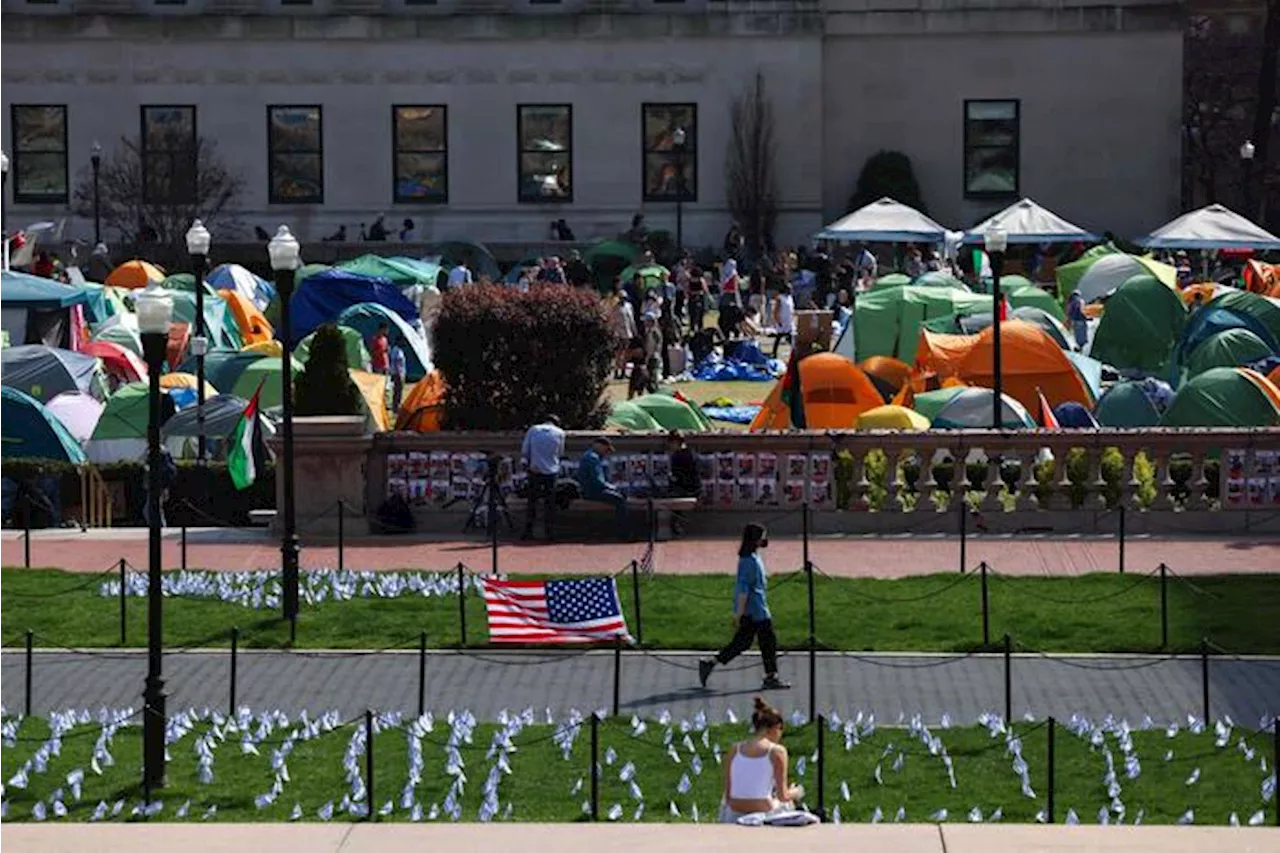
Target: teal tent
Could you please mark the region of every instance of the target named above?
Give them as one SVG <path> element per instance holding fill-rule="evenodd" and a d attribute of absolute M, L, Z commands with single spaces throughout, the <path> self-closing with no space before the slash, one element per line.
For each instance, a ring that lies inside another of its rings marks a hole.
<path fill-rule="evenodd" d="M 371 340 L 380 325 L 387 324 L 391 345 L 395 344 L 397 337 L 403 340 L 406 357 L 406 380 L 415 383 L 432 370 L 430 349 L 425 338 L 400 317 L 398 313 L 377 303 L 366 302 L 353 305 L 343 310 L 337 321 L 338 325 L 349 327 L 357 331 L 365 341 Z"/>
<path fill-rule="evenodd" d="M 1159 424 L 1161 416 L 1156 404 L 1143 388 L 1143 383 L 1139 381 L 1127 381 L 1114 384 L 1099 398 L 1094 411 L 1095 418 L 1103 427 L 1118 428 L 1133 428 L 1152 427 Z"/>
<path fill-rule="evenodd" d="M 1263 360 L 1274 354 L 1273 349 L 1256 334 L 1248 329 L 1238 327 L 1225 329 L 1212 335 L 1200 343 L 1191 353 L 1187 360 L 1186 368 L 1188 377 L 1197 375 L 1215 367 L 1228 367 L 1245 366 L 1254 362 Z"/>
<path fill-rule="evenodd" d="M 4 386 L 0 403 L 0 439 L 3 445 L 3 455 L 6 459 L 17 458 L 31 458 L 52 459 L 73 464 L 83 464 L 86 460 L 83 450 L 58 419 L 47 410 L 39 401 L 17 389 Z"/>
<path fill-rule="evenodd" d="M 440 265 L 402 257 L 385 257 L 373 254 L 366 254 L 354 259 L 337 264 L 338 268 L 350 272 L 375 278 L 385 278 L 402 289 L 417 286 L 436 288 Z"/>

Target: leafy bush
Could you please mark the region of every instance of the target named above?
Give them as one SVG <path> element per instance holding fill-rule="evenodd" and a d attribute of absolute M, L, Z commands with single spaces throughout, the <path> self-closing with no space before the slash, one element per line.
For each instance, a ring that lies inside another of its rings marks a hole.
<path fill-rule="evenodd" d="M 350 377 L 345 342 L 336 325 L 324 324 L 317 329 L 312 341 L 307 365 L 295 381 L 295 413 L 300 416 L 327 415 L 360 415 L 363 411 L 360 394 Z"/>
<path fill-rule="evenodd" d="M 848 209 L 852 211 L 874 202 L 883 197 L 888 197 L 923 212 L 928 213 L 909 157 L 901 152 L 882 150 L 869 157 L 861 170 L 856 187 L 849 201 Z"/>
<path fill-rule="evenodd" d="M 552 413 L 569 429 L 595 429 L 603 425 L 608 410 L 602 396 L 612 364 L 615 340 L 598 296 L 593 292 L 560 285 L 538 285 L 523 293 L 497 285 L 477 285 L 446 292 L 435 327 L 436 363 L 447 385 L 443 417 L 445 429 L 487 430 L 496 431 L 521 429 Z"/>

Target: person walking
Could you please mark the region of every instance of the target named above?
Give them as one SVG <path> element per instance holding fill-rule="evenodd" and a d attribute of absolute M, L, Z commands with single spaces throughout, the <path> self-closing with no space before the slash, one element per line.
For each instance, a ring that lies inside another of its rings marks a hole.
<path fill-rule="evenodd" d="M 719 823 L 735 823 L 745 815 L 778 813 L 792 809 L 805 796 L 804 786 L 788 784 L 789 758 L 787 750 L 781 743 L 784 727 L 782 714 L 756 695 L 752 717 L 752 735 L 730 747 L 726 755 L 722 797 L 718 817 Z"/>
<path fill-rule="evenodd" d="M 1079 291 L 1075 289 L 1068 298 L 1066 305 L 1066 316 L 1071 325 L 1075 341 L 1079 350 L 1083 351 L 1088 343 L 1088 319 L 1085 309 L 1085 303 Z"/>
<path fill-rule="evenodd" d="M 734 618 L 737 631 L 729 643 L 713 658 L 699 660 L 699 680 L 703 687 L 717 664 L 727 664 L 751 646 L 752 642 L 758 639 L 765 674 L 762 689 L 788 689 L 791 685 L 779 679 L 777 672 L 777 641 L 766 596 L 767 574 L 759 552 L 768 545 L 767 530 L 759 523 L 749 523 L 744 528 L 738 554 L 737 579 L 734 594 Z"/>
<path fill-rule="evenodd" d="M 524 436 L 521 452 L 522 467 L 528 472 L 529 480 L 526 522 L 521 539 L 533 539 L 537 507 L 539 500 L 545 502 L 544 531 L 547 541 L 553 541 L 556 484 L 561 468 L 561 459 L 564 449 L 564 432 L 556 415 L 549 415 L 539 423 L 529 428 Z"/>

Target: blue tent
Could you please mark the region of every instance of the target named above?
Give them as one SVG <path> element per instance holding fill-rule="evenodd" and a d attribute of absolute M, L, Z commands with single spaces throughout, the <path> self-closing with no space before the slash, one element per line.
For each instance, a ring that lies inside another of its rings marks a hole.
<path fill-rule="evenodd" d="M 37 400 L 17 389 L 4 386 L 0 403 L 0 425 L 2 432 L 3 454 L 5 458 L 37 458 L 52 459 L 82 465 L 86 460 L 83 450 L 58 419 Z"/>
<path fill-rule="evenodd" d="M 339 325 L 355 329 L 366 342 L 372 338 L 382 323 L 388 324 L 392 345 L 398 336 L 405 341 L 406 369 L 406 380 L 413 383 L 426 376 L 432 369 L 430 349 L 423 335 L 406 322 L 392 310 L 383 305 L 374 303 L 361 303 L 345 309 L 337 320 Z"/>
<path fill-rule="evenodd" d="M 89 303 L 89 293 L 82 287 L 67 284 L 20 272 L 7 270 L 0 273 L 0 298 L 6 303 L 41 310 L 70 307 L 79 304 Z"/>
<path fill-rule="evenodd" d="M 290 350 L 304 337 L 324 323 L 337 322 L 345 309 L 363 303 L 375 303 L 386 308 L 409 324 L 419 321 L 418 309 L 387 279 L 364 276 L 334 268 L 321 271 L 304 279 L 291 299 L 291 339 L 288 343 Z"/>
<path fill-rule="evenodd" d="M 1099 423 L 1089 411 L 1078 402 L 1070 401 L 1060 404 L 1052 410 L 1060 426 L 1065 429 L 1095 429 L 1099 427 Z"/>
<path fill-rule="evenodd" d="M 264 310 L 275 300 L 277 293 L 275 285 L 255 275 L 244 267 L 237 264 L 222 264 L 206 275 L 206 282 L 216 290 L 234 290 L 252 301 L 260 310 Z"/>

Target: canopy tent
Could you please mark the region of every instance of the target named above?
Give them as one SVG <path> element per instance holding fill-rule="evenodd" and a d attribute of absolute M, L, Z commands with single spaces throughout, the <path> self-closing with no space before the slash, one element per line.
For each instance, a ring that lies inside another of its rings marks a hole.
<path fill-rule="evenodd" d="M 118 266 L 110 272 L 103 284 L 110 286 L 131 289 L 145 288 L 150 285 L 159 285 L 166 277 L 164 271 L 158 267 L 145 260 L 135 259 L 126 262 Z"/>
<path fill-rule="evenodd" d="M 1067 402 L 1053 408 L 1053 413 L 1060 427 L 1066 429 L 1097 429 L 1100 425 L 1088 409 L 1078 403 L 1072 402 Z"/>
<path fill-rule="evenodd" d="M 79 444 L 58 419 L 37 400 L 17 389 L 6 385 L 0 391 L 0 440 L 3 446 L 3 455 L 5 459 L 22 458 L 51 459 L 76 464 L 84 464 L 86 458 Z"/>
<path fill-rule="evenodd" d="M 1076 347 L 1074 340 L 1060 321 L 1051 313 L 1035 306 L 1024 306 L 1011 310 L 1008 319 L 1025 321 L 1036 325 L 1046 332 L 1064 351 L 1074 351 Z M 988 310 L 975 313 L 959 313 L 927 321 L 923 326 L 926 330 L 947 334 L 976 334 L 993 325 L 993 314 Z"/>
<path fill-rule="evenodd" d="M 658 393 L 644 395 L 629 401 L 644 411 L 658 423 L 661 429 L 668 430 L 676 429 L 691 432 L 703 432 L 712 428 L 711 422 L 702 412 L 700 408 L 670 394 Z"/>
<path fill-rule="evenodd" d="M 403 341 L 406 358 L 406 379 L 414 383 L 429 373 L 432 368 L 430 349 L 424 336 L 403 320 L 401 316 L 384 305 L 372 303 L 361 303 L 349 307 L 342 311 L 337 320 L 338 325 L 356 330 L 364 340 L 371 340 L 376 333 L 379 326 L 385 323 L 388 327 L 390 342 L 393 346 L 398 338 Z"/>
<path fill-rule="evenodd" d="M 421 432 L 430 432 L 439 431 L 442 427 L 444 400 L 446 388 L 443 378 L 439 370 L 434 370 L 425 377 L 411 385 L 401 404 L 394 429 Z"/>
<path fill-rule="evenodd" d="M 1110 428 L 1137 428 L 1152 427 L 1159 424 L 1162 411 L 1158 401 L 1148 390 L 1147 384 L 1141 381 L 1124 381 L 1112 385 L 1099 399 L 1094 411 L 1094 416 L 1101 425 Z"/>
<path fill-rule="evenodd" d="M 214 459 L 223 459 L 228 449 L 227 444 L 243 416 L 248 401 L 230 394 L 208 396 L 204 409 L 204 428 L 209 456 Z M 162 427 L 162 440 L 177 458 L 188 458 L 195 455 L 200 433 L 200 416 L 197 407 L 189 407 L 174 414 Z M 274 434 L 275 428 L 271 421 L 259 413 L 259 423 L 264 435 Z"/>
<path fill-rule="evenodd" d="M 371 358 L 360 332 L 348 326 L 337 326 L 338 331 L 343 337 L 347 359 L 348 367 L 353 369 L 366 370 L 370 368 Z M 316 333 L 312 332 L 301 340 L 295 348 L 293 354 L 296 359 L 304 365 L 308 363 L 312 344 Z"/>
<path fill-rule="evenodd" d="M 253 303 L 260 311 L 264 311 L 276 298 L 276 289 L 273 283 L 259 277 L 238 264 L 221 264 L 206 275 L 206 282 L 216 290 L 233 290 Z"/>
<path fill-rule="evenodd" d="M 0 323 L 11 344 L 46 344 L 54 346 L 67 346 L 71 344 L 72 314 L 76 306 L 84 306 L 81 310 L 87 312 L 86 320 L 105 316 L 104 302 L 99 293 L 92 294 L 87 288 L 64 284 L 28 274 L 5 270 L 0 275 Z"/>
<path fill-rule="evenodd" d="M 239 375 L 230 386 L 230 393 L 248 400 L 261 388 L 259 400 L 262 408 L 267 409 L 282 405 L 283 399 L 282 367 L 280 358 L 258 357 L 244 365 Z M 303 369 L 302 364 L 292 357 L 290 361 L 292 374 L 295 378 Z"/>
<path fill-rule="evenodd" d="M 1247 291 L 1233 290 L 1221 293 L 1203 305 L 1190 316 L 1175 350 L 1175 365 L 1185 364 L 1190 355 L 1201 343 L 1219 332 L 1233 328 L 1242 328 L 1251 331 L 1274 352 L 1280 352 L 1280 303 Z"/>
<path fill-rule="evenodd" d="M 90 439 L 105 407 L 105 403 L 87 394 L 72 391 L 59 394 L 46 404 L 47 411 L 58 419 L 75 440 L 82 443 Z"/>
<path fill-rule="evenodd" d="M 1095 258 L 1084 272 L 1075 281 L 1075 285 L 1064 289 L 1064 279 L 1059 277 L 1059 293 L 1064 300 L 1074 290 L 1079 292 L 1086 303 L 1091 302 L 1110 294 L 1130 278 L 1139 274 L 1148 273 L 1171 289 L 1176 289 L 1177 274 L 1175 268 L 1148 258 L 1118 253 L 1114 253 Z"/>
<path fill-rule="evenodd" d="M 1167 249 L 1222 249 L 1245 248 L 1272 250 L 1280 249 L 1280 238 L 1220 204 L 1212 204 L 1198 210 L 1183 214 L 1136 242 L 1149 247 Z"/>
<path fill-rule="evenodd" d="M 391 427 L 386 401 L 388 376 L 350 368 L 348 372 L 353 382 L 360 393 L 366 416 L 366 429 L 371 432 L 387 432 Z"/>
<path fill-rule="evenodd" d="M 859 367 L 841 356 L 831 353 L 817 353 L 801 359 L 796 366 L 800 388 L 800 403 L 803 407 L 806 429 L 848 429 L 854 426 L 860 413 L 884 405 L 884 400 L 875 385 Z M 782 397 L 785 378 L 776 383 L 750 427 L 751 431 L 792 429 L 791 403 Z"/>
<path fill-rule="evenodd" d="M 859 430 L 881 430 L 924 431 L 930 428 L 930 421 L 918 412 L 902 406 L 884 405 L 863 412 L 857 418 L 855 426 Z"/>
<path fill-rule="evenodd" d="M 106 386 L 97 357 L 41 345 L 22 345 L 2 349 L 0 356 L 0 369 L 3 385 L 20 390 L 43 403 L 66 391 L 81 391 L 104 400 L 107 395 Z"/>
<path fill-rule="evenodd" d="M 884 197 L 844 216 L 817 232 L 813 238 L 842 242 L 909 242 L 942 243 L 947 230 L 919 211 L 890 198 Z"/>
<path fill-rule="evenodd" d="M 312 275 L 302 280 L 292 299 L 291 347 L 323 323 L 339 321 L 345 310 L 357 305 L 373 303 L 378 305 L 385 311 L 396 315 L 409 326 L 419 321 L 419 309 L 405 297 L 393 283 L 386 279 L 369 277 L 338 269 L 330 269 Z"/>
<path fill-rule="evenodd" d="M 1194 377 L 1179 390 L 1161 420 L 1160 425 L 1166 427 L 1280 427 L 1280 391 L 1265 377 L 1253 371 L 1236 367 L 1212 368 Z"/>
<path fill-rule="evenodd" d="M 915 394 L 913 408 L 930 421 L 932 429 L 988 429 L 992 427 L 994 391 L 990 388 L 962 386 L 953 386 Z M 1002 394 L 1001 429 L 1036 429 L 1036 423 L 1022 404 L 1007 394 Z"/>
<path fill-rule="evenodd" d="M 1229 367 L 1244 366 L 1275 354 L 1274 350 L 1256 334 L 1247 329 L 1238 327 L 1223 330 L 1212 335 L 1200 343 L 1186 359 L 1187 376 L 1192 377 L 1216 367 Z"/>
<path fill-rule="evenodd" d="M 108 400 L 92 436 L 85 446 L 85 453 L 92 462 L 101 463 L 141 458 L 145 455 L 147 430 L 150 418 L 149 403 L 149 388 L 147 383 L 139 382 L 122 386 Z M 161 397 L 161 428 L 176 411 L 176 404 L 170 393 L 163 393 Z"/>
<path fill-rule="evenodd" d="M 1093 357 L 1116 368 L 1162 374 L 1166 373 L 1176 344 L 1181 337 L 1187 321 L 1187 310 L 1179 295 L 1148 273 L 1140 273 L 1129 278 L 1107 299 L 1104 312 L 1095 332 L 1090 352 Z"/>
<path fill-rule="evenodd" d="M 1051 406 L 1073 400 L 1091 408 L 1094 401 L 1089 388 L 1063 350 L 1038 326 L 1022 321 L 1009 321 L 1000 327 L 1002 388 L 1029 409 L 1035 409 L 1041 392 Z M 922 331 L 917 366 L 942 378 L 954 377 L 970 385 L 991 387 L 994 380 L 994 328 L 989 328 L 976 335 L 948 335 Z"/>
<path fill-rule="evenodd" d="M 81 347 L 80 353 L 100 359 L 107 373 L 126 383 L 148 379 L 148 369 L 144 361 L 136 354 L 119 344 L 107 341 L 92 341 Z"/>
<path fill-rule="evenodd" d="M 605 422 L 606 429 L 610 428 L 632 432 L 662 432 L 662 426 L 654 417 L 632 401 L 615 401 L 612 405 L 610 413 Z"/>
<path fill-rule="evenodd" d="M 490 280 L 496 282 L 501 278 L 501 269 L 492 252 L 484 244 L 462 241 L 447 241 L 433 244 L 426 253 L 427 259 L 435 259 L 443 269 L 450 269 L 462 263 L 472 272 L 475 279 L 487 276 Z"/>
<path fill-rule="evenodd" d="M 969 230 L 964 237 L 965 243 L 982 243 L 986 234 L 995 228 L 1001 229 L 1006 234 L 1008 243 L 1079 242 L 1097 242 L 1098 236 L 1079 227 L 1044 208 L 1029 198 L 1023 198 L 1001 211 L 989 217 Z"/>
<path fill-rule="evenodd" d="M 272 340 L 274 335 L 273 328 L 255 302 L 247 298 L 237 290 L 217 290 L 217 295 L 223 300 L 237 327 L 243 345 L 257 343 Z"/>

